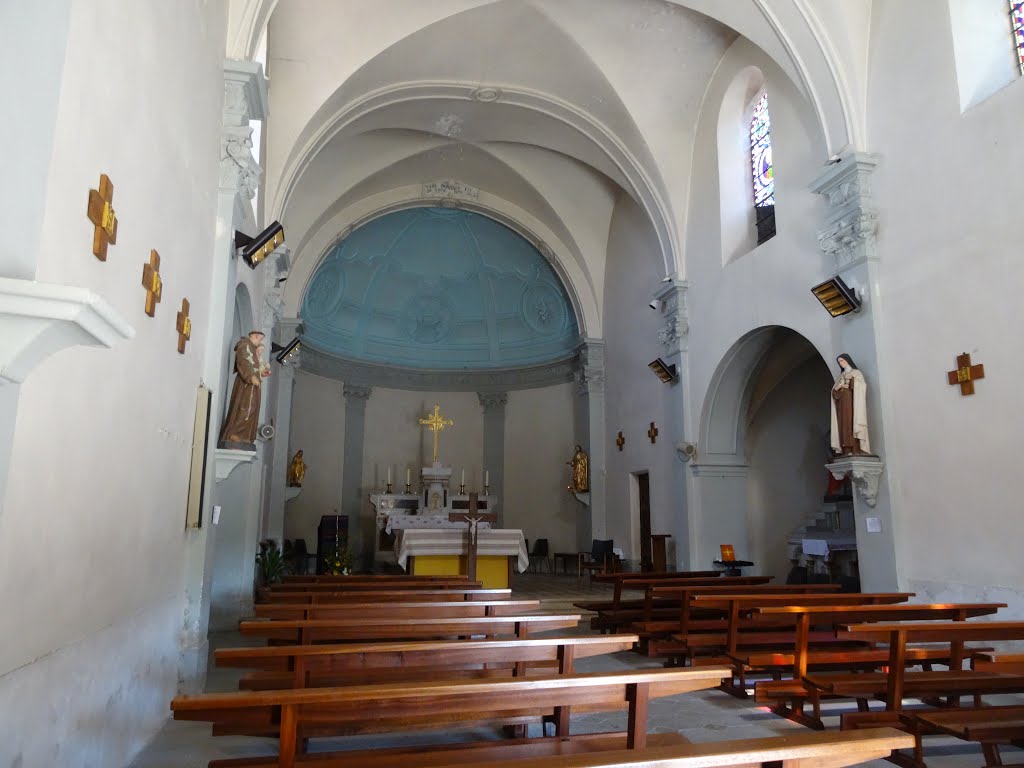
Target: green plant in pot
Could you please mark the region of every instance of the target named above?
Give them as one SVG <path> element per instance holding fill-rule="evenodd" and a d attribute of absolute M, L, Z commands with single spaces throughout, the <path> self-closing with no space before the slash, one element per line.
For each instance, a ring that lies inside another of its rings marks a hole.
<path fill-rule="evenodd" d="M 256 556 L 256 562 L 260 578 L 260 583 L 263 587 L 279 582 L 288 571 L 288 566 L 283 554 L 275 541 L 271 539 L 260 543 L 260 550 Z"/>

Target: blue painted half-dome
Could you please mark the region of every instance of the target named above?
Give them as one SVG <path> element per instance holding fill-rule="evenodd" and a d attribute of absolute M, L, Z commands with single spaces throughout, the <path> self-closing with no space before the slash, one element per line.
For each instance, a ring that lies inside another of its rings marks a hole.
<path fill-rule="evenodd" d="M 507 227 L 483 215 L 467 211 L 438 208 L 411 208 L 382 216 L 361 227 L 332 249 L 312 276 L 302 307 L 304 340 L 318 350 L 351 360 L 435 370 L 527 367 L 569 358 L 578 344 L 578 326 L 567 293 L 551 266 L 531 243 Z"/>

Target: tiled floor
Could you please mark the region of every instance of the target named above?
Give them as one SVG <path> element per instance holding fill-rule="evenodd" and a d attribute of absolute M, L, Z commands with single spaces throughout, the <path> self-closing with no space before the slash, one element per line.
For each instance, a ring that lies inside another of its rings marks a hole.
<path fill-rule="evenodd" d="M 775 716 L 749 701 L 742 701 L 718 691 L 704 691 L 651 701 L 648 725 L 652 732 L 678 731 L 694 742 L 772 736 L 803 727 Z M 170 721 L 128 768 L 199 768 L 212 759 L 267 754 L 272 751 L 272 741 L 242 737 L 211 738 L 207 724 Z M 600 584 L 577 586 L 576 576 L 517 574 L 512 586 L 517 597 L 541 599 L 547 612 L 576 612 L 572 601 L 610 596 L 610 589 Z M 951 739 L 933 738 L 927 742 L 926 755 L 929 768 L 976 768 L 984 763 L 977 746 Z M 313 742 L 316 751 L 354 748 L 388 743 L 393 745 L 435 742 L 440 738 L 460 739 L 463 734 L 440 736 L 436 733 L 423 733 L 384 737 L 372 736 Z M 592 671 L 657 667 L 658 663 L 629 651 L 591 659 L 583 659 L 577 664 L 579 671 Z M 573 733 L 625 730 L 625 713 L 575 715 L 572 720 Z M 208 691 L 235 690 L 239 673 L 234 670 L 216 670 L 211 664 Z M 827 728 L 838 728 L 839 715 L 848 705 L 835 704 L 825 707 Z M 211 647 L 243 644 L 244 640 L 234 633 L 211 636 Z M 471 734 L 473 738 L 496 738 L 497 734 L 488 728 Z M 874 768 L 892 765 L 884 760 L 865 764 Z M 1017 758 L 1016 750 L 1007 747 L 1007 756 Z"/>

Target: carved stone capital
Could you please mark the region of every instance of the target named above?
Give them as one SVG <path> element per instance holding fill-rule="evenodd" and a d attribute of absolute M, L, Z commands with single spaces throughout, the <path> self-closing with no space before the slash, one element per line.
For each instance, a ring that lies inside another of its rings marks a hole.
<path fill-rule="evenodd" d="M 605 344 L 603 340 L 588 337 L 583 339 L 579 347 L 578 360 L 578 367 L 575 373 L 578 394 L 603 393 L 605 389 Z"/>
<path fill-rule="evenodd" d="M 264 120 L 269 113 L 267 80 L 263 73 L 263 66 L 256 62 L 226 59 L 224 65 L 224 125 L 247 125 L 250 120 Z"/>
<path fill-rule="evenodd" d="M 372 387 L 368 386 L 352 384 L 345 384 L 343 387 L 343 395 L 348 402 L 360 402 L 365 405 L 366 400 L 368 400 L 372 393 Z"/>
<path fill-rule="evenodd" d="M 221 137 L 221 152 L 219 186 L 222 192 L 234 192 L 249 201 L 256 195 L 262 172 L 252 153 L 253 144 L 251 138 L 253 129 L 248 126 L 224 127 Z"/>
<path fill-rule="evenodd" d="M 658 331 L 658 337 L 668 355 L 680 353 L 687 349 L 689 327 L 686 294 L 689 285 L 683 280 L 672 278 L 660 283 L 653 293 L 653 297 L 658 303 L 658 308 L 663 318 L 663 324 Z"/>
<path fill-rule="evenodd" d="M 508 401 L 508 392 L 479 392 L 477 393 L 480 404 L 485 412 L 503 411 Z"/>
<path fill-rule="evenodd" d="M 576 376 L 577 390 L 578 394 L 583 395 L 594 393 L 603 393 L 605 390 L 605 374 L 603 368 L 589 367 L 577 369 Z"/>
<path fill-rule="evenodd" d="M 819 248 L 834 259 L 836 268 L 840 272 L 850 267 L 876 258 L 875 241 L 878 219 L 871 188 L 871 175 L 878 162 L 876 157 L 867 153 L 849 152 L 840 157 L 838 161 L 830 164 L 812 185 L 811 190 L 825 197 L 828 204 L 824 227 L 818 231 Z"/>
<path fill-rule="evenodd" d="M 854 487 L 861 495 L 869 507 L 874 507 L 876 503 L 880 481 L 884 469 L 884 465 L 880 458 L 871 456 L 854 456 L 840 458 L 826 465 L 826 469 L 839 481 L 848 475 L 850 476 Z"/>

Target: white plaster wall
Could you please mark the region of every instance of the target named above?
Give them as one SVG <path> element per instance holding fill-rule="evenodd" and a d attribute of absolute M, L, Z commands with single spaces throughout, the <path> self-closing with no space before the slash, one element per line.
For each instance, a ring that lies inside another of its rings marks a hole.
<path fill-rule="evenodd" d="M 820 509 L 827 484 L 827 473 L 823 466 L 827 451 L 827 436 L 829 428 L 828 396 L 833 380 L 822 360 L 812 358 L 790 372 L 762 401 L 749 425 L 746 436 L 750 468 L 748 480 L 749 504 L 748 524 L 750 548 L 747 556 L 756 563 L 758 574 L 775 576 L 776 583 L 783 583 L 790 569 L 787 538 L 811 514 Z"/>
<path fill-rule="evenodd" d="M 305 538 L 308 550 L 315 553 L 317 525 L 323 514 L 335 514 L 341 505 L 341 484 L 345 426 L 343 388 L 342 382 L 296 370 L 295 377 L 288 454 L 289 458 L 302 449 L 304 460 L 308 465 L 300 494 L 286 503 L 284 518 L 284 536 L 291 539 Z"/>
<path fill-rule="evenodd" d="M 1013 150 L 1024 115 L 1024 83 L 1020 78 L 961 116 L 948 17 L 921 0 L 875 5 L 869 114 L 873 147 L 882 157 L 873 185 L 882 216 L 879 234 L 879 279 L 885 298 L 880 355 L 896 425 L 886 430 L 886 457 L 904 587 L 934 595 L 1005 596 L 1019 613 L 1024 587 L 1015 545 L 1024 533 L 1017 486 L 1019 444 L 1018 383 L 1024 376 L 1024 360 L 1019 353 L 1020 319 L 1011 298 L 1024 282 L 1024 264 L 1019 255 L 1019 188 L 1023 165 Z M 961 352 L 971 352 L 975 363 L 985 363 L 986 375 L 973 397 L 963 397 L 944 378 Z M 910 34 L 917 43 L 905 45 Z"/>
<path fill-rule="evenodd" d="M 682 469 L 672 444 L 681 438 L 670 426 L 673 411 L 679 409 L 679 385 L 665 385 L 648 368 L 648 363 L 666 353 L 656 334 L 664 318 L 648 306 L 653 290 L 658 287 L 662 275 L 655 237 L 648 219 L 630 198 L 622 195 L 616 206 L 609 231 L 605 298 L 606 331 L 607 525 L 608 535 L 630 560 L 639 560 L 639 523 L 635 513 L 629 475 L 644 471 L 650 472 L 651 514 L 651 533 L 671 533 L 676 515 L 680 513 L 675 481 Z M 652 444 L 646 434 L 652 420 L 660 427 L 656 443 Z M 627 442 L 620 453 L 613 441 L 621 429 Z"/>
<path fill-rule="evenodd" d="M 548 538 L 550 552 L 576 552 L 577 518 L 585 512 L 574 496 L 566 490 L 570 480 L 570 469 L 565 463 L 573 454 L 573 401 L 576 387 L 572 382 L 544 388 L 510 392 L 506 409 L 505 442 L 505 476 L 504 523 L 506 527 L 521 528 L 532 549 L 537 538 Z"/>
<path fill-rule="evenodd" d="M 208 341 L 195 333 L 184 356 L 176 352 L 175 314 L 183 296 L 191 299 L 194 329 L 208 326 L 209 259 L 213 250 L 223 83 L 224 7 L 219 1 L 185 7 L 98 0 L 72 4 L 36 278 L 83 286 L 98 292 L 136 328 L 137 338 L 110 351 L 75 349 L 63 351 L 41 364 L 21 388 L 8 485 L 0 519 L 0 607 L 6 616 L 18 616 L 18 632 L 7 632 L 0 648 L 0 709 L 9 716 L 0 755 L 22 765 L 122 765 L 163 722 L 176 685 L 177 631 L 181 624 L 185 509 L 196 390 Z M 119 236 L 104 265 L 91 255 L 93 228 L 84 215 L 87 195 L 103 171 L 111 175 Z M 143 315 L 142 267 L 154 247 L 161 253 L 165 289 L 155 319 Z M 51 753 L 56 742 L 62 746 L 59 761 Z M 31 66 L 20 76 L 34 78 Z"/>
<path fill-rule="evenodd" d="M 261 466 L 259 461 L 239 466 L 226 478 L 218 483 L 216 503 L 221 507 L 218 524 L 214 528 L 214 557 L 211 584 L 209 627 L 214 631 L 236 630 L 240 618 L 250 616 L 254 595 L 254 575 L 259 521 L 258 494 Z"/>

